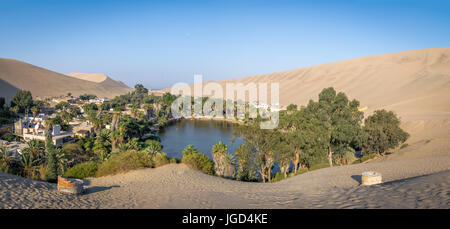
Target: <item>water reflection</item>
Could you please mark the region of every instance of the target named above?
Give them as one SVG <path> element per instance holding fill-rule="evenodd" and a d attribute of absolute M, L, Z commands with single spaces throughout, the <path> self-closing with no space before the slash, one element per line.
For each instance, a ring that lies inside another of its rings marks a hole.
<path fill-rule="evenodd" d="M 190 144 L 209 157 L 212 158 L 211 147 L 219 141 L 221 141 L 228 145 L 228 149 L 230 153 L 234 153 L 234 150 L 242 143 L 242 139 L 236 139 L 232 143 L 232 134 L 235 124 L 223 121 L 203 120 L 181 120 L 181 121 L 170 125 L 164 129 L 160 131 L 159 135 L 160 135 L 163 146 L 163 150 L 170 157 L 182 158 L 182 151 L 186 146 Z"/>

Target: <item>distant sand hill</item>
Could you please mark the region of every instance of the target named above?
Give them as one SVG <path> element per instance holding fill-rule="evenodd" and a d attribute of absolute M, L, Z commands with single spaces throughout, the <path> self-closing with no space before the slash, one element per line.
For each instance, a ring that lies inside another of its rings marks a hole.
<path fill-rule="evenodd" d="M 229 82 L 242 84 L 265 82 L 278 82 L 280 86 L 280 105 L 284 107 L 292 103 L 300 105 L 306 105 L 310 99 L 318 100 L 318 94 L 324 88 L 333 86 L 337 91 L 344 91 L 350 99 L 358 99 L 363 107 L 369 107 L 364 111 L 366 116 L 375 110 L 384 108 L 395 111 L 402 119 L 404 128 L 412 135 L 407 143 L 434 142 L 436 144 L 430 144 L 423 151 L 419 149 L 409 154 L 417 153 L 418 155 L 450 152 L 450 95 L 450 48 L 434 48 L 408 51 L 364 57 L 286 71 L 253 76 L 237 79 L 218 81 L 219 84 L 224 85 Z"/>
<path fill-rule="evenodd" d="M 21 89 L 31 91 L 34 96 L 42 97 L 66 95 L 69 92 L 76 96 L 86 93 L 94 94 L 100 97 L 104 97 L 111 98 L 118 95 L 124 94 L 132 90 L 122 82 L 113 80 L 105 75 L 101 74 L 70 73 L 72 75 L 66 75 L 55 72 L 16 60 L 0 58 L 0 96 L 5 98 L 9 101 L 17 90 Z"/>

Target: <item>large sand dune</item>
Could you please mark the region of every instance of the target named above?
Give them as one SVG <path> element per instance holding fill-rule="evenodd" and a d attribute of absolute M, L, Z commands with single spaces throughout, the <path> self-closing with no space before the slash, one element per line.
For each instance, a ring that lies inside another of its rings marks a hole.
<path fill-rule="evenodd" d="M 65 95 L 69 92 L 76 96 L 86 93 L 94 94 L 100 97 L 104 97 L 111 98 L 115 96 L 127 93 L 132 90 L 128 86 L 118 81 L 113 80 L 106 76 L 103 80 L 97 82 L 94 80 L 87 80 L 88 77 L 78 77 L 65 75 L 42 68 L 26 63 L 15 60 L 0 58 L 0 96 L 5 98 L 9 101 L 17 90 L 21 89 L 31 91 L 34 96 L 42 97 L 59 96 Z"/>
<path fill-rule="evenodd" d="M 450 48 L 437 48 L 416 50 L 387 54 L 364 57 L 286 71 L 227 80 L 217 82 L 222 85 L 229 83 L 247 83 L 277 82 L 280 86 L 280 105 L 284 107 L 292 103 L 305 106 L 311 98 L 316 100 L 320 91 L 324 88 L 333 86 L 337 91 L 343 91 L 351 98 L 356 98 L 361 102 L 361 106 L 368 106 L 367 114 L 377 109 L 385 108 L 394 110 L 406 120 L 443 119 L 450 117 Z"/>
<path fill-rule="evenodd" d="M 225 88 L 226 83 L 266 83 L 275 82 L 279 83 L 280 99 L 280 104 L 283 108 L 292 103 L 300 105 L 306 105 L 310 99 L 317 100 L 321 89 L 328 87 L 333 87 L 338 91 L 344 91 L 350 99 L 354 98 L 360 101 L 362 107 L 369 107 L 365 112 L 366 117 L 377 109 L 387 109 L 396 112 L 401 118 L 403 122 L 402 126 L 412 135 L 407 144 L 419 144 L 424 141 L 434 141 L 433 146 L 450 153 L 450 103 L 450 48 L 433 48 L 408 51 L 364 57 L 286 71 L 227 80 L 217 82 Z M 433 154 L 435 149 L 430 148 L 417 154 Z M 166 91 L 171 91 L 169 87 Z"/>

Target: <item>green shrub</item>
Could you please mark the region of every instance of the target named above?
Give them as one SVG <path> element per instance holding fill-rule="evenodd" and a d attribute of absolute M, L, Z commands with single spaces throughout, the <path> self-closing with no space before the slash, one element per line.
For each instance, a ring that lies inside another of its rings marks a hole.
<path fill-rule="evenodd" d="M 174 164 L 178 163 L 178 160 L 175 158 L 169 158 L 169 163 Z"/>
<path fill-rule="evenodd" d="M 156 154 L 153 158 L 155 168 L 156 167 L 157 167 L 168 164 L 170 163 L 169 159 L 166 154 L 167 153 L 156 153 Z"/>
<path fill-rule="evenodd" d="M 115 174 L 132 170 L 140 168 L 153 167 L 154 163 L 148 154 L 144 152 L 140 151 L 128 150 L 130 151 L 124 151 L 117 154 L 113 155 L 108 159 L 100 164 L 96 173 L 96 176 L 103 176 Z"/>
<path fill-rule="evenodd" d="M 327 163 L 323 163 L 321 164 L 317 164 L 310 167 L 309 170 L 311 171 L 324 168 L 330 167 L 331 166 Z"/>
<path fill-rule="evenodd" d="M 271 182 L 275 182 L 280 181 L 286 179 L 285 175 L 283 175 L 285 174 L 281 172 L 277 172 L 271 179 Z"/>
<path fill-rule="evenodd" d="M 9 166 L 7 164 L 0 160 L 0 172 L 7 173 L 9 172 Z"/>
<path fill-rule="evenodd" d="M 405 143 L 401 145 L 400 148 L 401 149 L 405 148 L 409 146 L 409 144 Z"/>
<path fill-rule="evenodd" d="M 95 175 L 98 168 L 98 164 L 92 161 L 88 161 L 90 162 L 87 162 L 76 165 L 68 170 L 69 171 L 65 172 L 64 176 L 68 177 L 73 178 L 83 179 L 87 177 L 92 177 Z"/>
<path fill-rule="evenodd" d="M 353 164 L 358 164 L 363 162 L 374 158 L 378 156 L 377 155 L 376 153 L 369 153 L 371 154 L 366 154 L 364 155 L 360 158 L 352 163 Z"/>
<path fill-rule="evenodd" d="M 2 134 L 1 139 L 9 142 L 17 141 L 20 141 L 20 137 L 14 135 L 10 133 L 7 133 L 3 135 Z"/>
<path fill-rule="evenodd" d="M 299 175 L 307 172 L 309 170 L 306 168 L 299 168 L 295 174 L 293 175 Z"/>
<path fill-rule="evenodd" d="M 184 149 L 183 152 L 183 157 L 181 162 L 188 165 L 190 167 L 204 172 L 208 174 L 213 175 L 214 173 L 214 165 L 212 160 L 203 154 L 201 153 L 192 146 L 191 145 Z"/>
<path fill-rule="evenodd" d="M 14 122 L 12 119 L 4 118 L 5 117 L 0 117 L 0 126 L 7 124 L 10 124 Z M 0 108 L 1 110 L 1 106 Z"/>

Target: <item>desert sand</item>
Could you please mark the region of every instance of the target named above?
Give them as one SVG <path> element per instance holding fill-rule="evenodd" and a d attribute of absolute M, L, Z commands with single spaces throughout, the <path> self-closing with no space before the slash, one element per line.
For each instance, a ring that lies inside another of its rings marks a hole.
<path fill-rule="evenodd" d="M 182 164 L 173 164 L 154 169 L 142 169 L 123 174 L 85 180 L 87 193 L 81 196 L 67 196 L 56 192 L 56 185 L 31 180 L 0 173 L 0 208 L 450 208 L 450 48 L 419 50 L 365 57 L 282 72 L 230 80 L 230 82 L 280 82 L 280 104 L 285 106 L 291 103 L 306 104 L 309 99 L 317 99 L 317 95 L 323 88 L 332 86 L 339 91 L 344 91 L 349 97 L 358 99 L 362 106 L 369 106 L 365 112 L 366 116 L 376 109 L 384 108 L 395 111 L 402 119 L 402 127 L 412 135 L 407 142 L 409 146 L 395 151 L 391 154 L 367 163 L 322 169 L 295 176 L 280 182 L 266 184 L 240 182 L 207 175 L 193 170 Z M 359 186 L 360 173 L 370 170 L 380 172 L 383 176 L 383 184 L 371 186 Z"/>
<path fill-rule="evenodd" d="M 31 92 L 33 96 L 42 98 L 55 96 L 65 96 L 69 91 L 74 96 L 78 96 L 85 93 L 94 94 L 100 97 L 112 98 L 115 96 L 130 92 L 132 89 L 121 82 L 113 80 L 105 75 L 100 81 L 98 76 L 94 75 L 96 80 L 87 80 L 90 76 L 82 73 L 80 77 L 66 75 L 55 72 L 16 60 L 0 58 L 0 97 L 5 97 L 8 102 L 19 89 L 32 91 Z"/>
<path fill-rule="evenodd" d="M 312 171 L 275 183 L 254 183 L 234 181 L 204 174 L 198 171 L 193 170 L 182 164 L 172 164 L 154 169 L 143 169 L 117 175 L 98 178 L 86 179 L 86 194 L 79 196 L 61 194 L 56 191 L 56 185 L 22 178 L 11 175 L 0 173 L 0 208 L 448 208 L 450 203 L 450 155 L 442 155 L 431 158 L 425 158 L 379 162 L 329 168 Z M 383 173 L 384 184 L 368 186 L 359 186 L 361 171 L 374 170 Z"/>
<path fill-rule="evenodd" d="M 81 73 L 73 72 L 66 75 L 76 78 L 93 82 L 98 83 L 100 83 L 106 80 L 109 77 L 105 74 L 101 73 Z"/>

